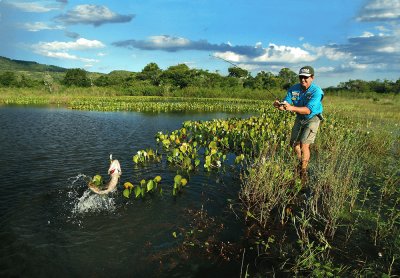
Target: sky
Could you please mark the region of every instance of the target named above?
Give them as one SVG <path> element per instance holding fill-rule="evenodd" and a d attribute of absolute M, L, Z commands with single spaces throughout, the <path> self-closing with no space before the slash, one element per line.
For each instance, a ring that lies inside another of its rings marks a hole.
<path fill-rule="evenodd" d="M 24 60 L 70 68 L 82 68 L 91 72 L 109 73 L 114 70 L 124 70 L 139 72 L 148 64 L 154 62 L 162 69 L 184 63 L 191 68 L 202 69 L 226 75 L 231 65 L 222 60 L 227 60 L 251 72 L 252 76 L 262 71 L 278 74 L 282 68 L 289 68 L 297 73 L 300 67 L 310 64 L 315 70 L 314 82 L 322 87 L 335 86 L 350 79 L 375 80 L 396 80 L 400 78 L 400 0 L 202 0 L 102 0 L 98 1 L 62 0 L 0 0 L 0 55 L 11 59 Z"/>

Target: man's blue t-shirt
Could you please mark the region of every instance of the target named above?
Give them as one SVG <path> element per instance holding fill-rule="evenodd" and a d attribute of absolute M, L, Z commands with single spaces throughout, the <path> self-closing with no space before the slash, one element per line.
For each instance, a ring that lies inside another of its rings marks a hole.
<path fill-rule="evenodd" d="M 297 107 L 306 107 L 310 109 L 311 113 L 307 115 L 296 114 L 301 119 L 310 119 L 316 115 L 322 113 L 323 110 L 322 101 L 324 94 L 321 88 L 313 83 L 312 83 L 308 89 L 304 92 L 303 92 L 300 84 L 296 84 L 289 89 L 285 98 L 283 99 L 288 103 Z"/>

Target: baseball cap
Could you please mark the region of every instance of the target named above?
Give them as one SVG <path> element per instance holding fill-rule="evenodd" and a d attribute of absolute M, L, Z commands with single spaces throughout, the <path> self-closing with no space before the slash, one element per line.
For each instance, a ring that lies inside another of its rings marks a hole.
<path fill-rule="evenodd" d="M 303 67 L 299 70 L 299 74 L 297 75 L 302 76 L 306 76 L 308 77 L 314 75 L 314 69 L 310 66 L 305 66 Z"/>

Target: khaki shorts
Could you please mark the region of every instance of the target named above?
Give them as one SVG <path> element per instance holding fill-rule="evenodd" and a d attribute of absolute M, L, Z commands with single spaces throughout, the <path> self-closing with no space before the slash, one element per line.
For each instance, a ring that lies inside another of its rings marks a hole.
<path fill-rule="evenodd" d="M 315 116 L 307 122 L 302 124 L 302 119 L 301 121 L 297 116 L 293 127 L 292 130 L 290 142 L 291 145 L 294 145 L 294 143 L 299 142 L 305 144 L 310 144 L 314 143 L 316 136 L 320 123 L 320 119 L 316 116 Z"/>

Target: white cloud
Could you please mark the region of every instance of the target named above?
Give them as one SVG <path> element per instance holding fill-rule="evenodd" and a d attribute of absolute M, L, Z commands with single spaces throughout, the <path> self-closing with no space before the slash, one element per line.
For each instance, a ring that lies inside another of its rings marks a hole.
<path fill-rule="evenodd" d="M 43 56 L 60 59 L 76 60 L 81 61 L 87 63 L 93 63 L 99 60 L 80 57 L 74 54 L 69 53 L 69 51 L 97 49 L 106 46 L 98 40 L 89 40 L 82 38 L 72 42 L 61 42 L 57 41 L 51 42 L 40 42 L 32 46 L 34 52 Z"/>
<path fill-rule="evenodd" d="M 360 21 L 379 21 L 396 20 L 400 19 L 400 0 L 370 0 L 368 4 L 363 8 L 360 15 L 357 19 Z"/>
<path fill-rule="evenodd" d="M 41 50 L 46 50 L 50 51 L 57 50 L 84 50 L 96 48 L 102 48 L 106 46 L 98 40 L 88 40 L 84 38 L 80 38 L 75 41 L 71 42 L 61 42 L 57 41 L 51 42 L 39 42 L 38 44 L 34 45 L 34 49 Z"/>
<path fill-rule="evenodd" d="M 32 23 L 26 23 L 21 25 L 22 28 L 27 30 L 31 32 L 37 32 L 43 30 L 60 30 L 65 28 L 62 26 L 51 26 L 43 22 L 34 22 Z"/>
<path fill-rule="evenodd" d="M 382 32 L 386 32 L 390 30 L 386 27 L 381 25 L 377 26 L 374 28 Z"/>
<path fill-rule="evenodd" d="M 164 48 L 183 47 L 184 47 L 190 44 L 190 41 L 187 39 L 179 37 L 174 37 L 162 35 L 160 36 L 153 36 L 149 37 L 149 40 L 153 45 Z"/>
<path fill-rule="evenodd" d="M 398 45 L 397 48 L 394 46 L 384 46 L 386 47 L 379 48 L 375 51 L 379 52 L 390 53 L 395 53 L 399 51 Z"/>
<path fill-rule="evenodd" d="M 315 47 L 309 44 L 302 44 L 305 49 L 310 51 L 314 53 L 319 58 L 324 57 L 330 60 L 336 61 L 338 60 L 351 59 L 351 54 L 340 51 L 335 48 L 328 45 L 328 46 Z"/>
<path fill-rule="evenodd" d="M 44 13 L 49 12 L 55 10 L 59 10 L 61 6 L 57 5 L 51 4 L 50 3 L 46 1 L 38 2 L 20 2 L 12 1 L 14 2 L 8 1 L 3 2 L 23 11 L 27 12 L 38 13 Z"/>
<path fill-rule="evenodd" d="M 351 61 L 342 65 L 341 66 L 342 69 L 349 70 L 363 70 L 368 68 L 370 66 L 366 64 L 361 64 L 354 61 Z"/>
<path fill-rule="evenodd" d="M 268 48 L 264 48 L 265 53 L 259 56 L 254 59 L 254 62 L 278 62 L 291 63 L 310 62 L 314 61 L 318 58 L 312 55 L 307 51 L 298 47 L 294 47 L 288 46 L 278 45 L 270 43 Z"/>
<path fill-rule="evenodd" d="M 262 48 L 261 42 L 258 42 L 255 47 L 256 48 L 261 50 L 260 55 L 256 56 L 249 56 L 245 54 L 240 54 L 232 51 L 216 52 L 212 55 L 236 63 L 242 63 L 241 67 L 248 69 L 257 68 L 258 66 L 253 66 L 250 64 L 260 64 L 267 63 L 271 64 L 282 63 L 280 64 L 295 63 L 310 62 L 315 61 L 317 57 L 302 49 L 298 47 L 294 47 L 278 45 L 272 43 L 266 48 Z"/>
<path fill-rule="evenodd" d="M 248 59 L 247 56 L 243 55 L 240 55 L 231 51 L 227 51 L 225 52 L 217 52 L 212 55 L 219 58 L 220 58 L 237 63 L 242 62 L 247 62 Z"/>
<path fill-rule="evenodd" d="M 374 35 L 373 33 L 369 32 L 365 31 L 367 32 L 363 32 L 363 33 L 360 37 L 366 38 L 371 37 L 375 36 Z"/>
<path fill-rule="evenodd" d="M 55 19 L 66 24 L 91 24 L 95 26 L 99 26 L 106 23 L 118 23 L 127 22 L 131 21 L 134 17 L 134 15 L 120 15 L 115 13 L 105 6 L 84 4 L 85 5 L 79 5 L 74 8 L 63 15 L 59 16 Z"/>
<path fill-rule="evenodd" d="M 325 73 L 334 72 L 335 70 L 335 68 L 331 66 L 327 66 L 329 67 L 322 67 L 316 68 L 316 72 L 321 73 Z"/>
<path fill-rule="evenodd" d="M 70 54 L 66 52 L 58 52 L 46 51 L 42 51 L 40 54 L 47 57 L 55 58 L 59 59 L 76 60 L 81 61 L 86 63 L 99 62 L 99 61 L 95 59 L 91 59 L 79 57 L 75 55 Z"/>

